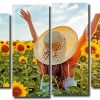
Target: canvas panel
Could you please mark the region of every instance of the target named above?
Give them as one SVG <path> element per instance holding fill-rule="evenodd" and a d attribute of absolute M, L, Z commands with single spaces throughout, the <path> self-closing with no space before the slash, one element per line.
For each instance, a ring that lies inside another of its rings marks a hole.
<path fill-rule="evenodd" d="M 51 9 L 51 16 L 52 36 L 52 52 L 54 52 L 54 54 L 52 56 L 52 88 L 52 92 L 54 96 L 88 96 L 89 94 L 89 71 L 88 60 L 89 62 L 88 55 L 88 14 L 88 4 L 82 3 L 71 3 L 67 4 L 59 3 L 53 3 Z"/>
<path fill-rule="evenodd" d="M 49 29 L 49 6 L 41 5 L 14 5 L 13 8 L 12 22 L 13 36 L 13 80 L 12 87 L 13 93 L 12 93 L 14 97 L 34 98 L 41 97 L 41 98 L 50 97 L 49 80 L 49 54 L 48 57 L 48 65 L 47 65 L 43 62 L 40 61 L 42 60 L 38 58 L 44 56 L 40 54 L 42 53 L 40 52 L 44 53 L 44 49 L 43 45 L 44 45 L 43 39 L 44 37 L 43 36 L 44 32 Z M 43 38 L 41 40 L 41 38 L 42 36 Z M 49 41 L 48 39 L 48 43 L 49 45 Z M 38 42 L 41 41 L 43 42 Z M 49 35 L 49 32 L 48 33 Z M 49 47 L 48 48 L 49 50 Z"/>
<path fill-rule="evenodd" d="M 9 14 L 0 14 L 0 88 L 9 88 L 10 86 L 10 79 L 11 81 L 10 72 L 10 18 Z"/>
<path fill-rule="evenodd" d="M 96 13 L 91 23 L 91 81 L 92 87 L 96 88 L 100 88 L 100 62 L 99 64 L 100 60 L 100 14 L 98 13 L 97 15 Z"/>

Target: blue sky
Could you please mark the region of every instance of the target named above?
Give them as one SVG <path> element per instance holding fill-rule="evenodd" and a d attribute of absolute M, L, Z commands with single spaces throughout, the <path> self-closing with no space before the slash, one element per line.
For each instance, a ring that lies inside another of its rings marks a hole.
<path fill-rule="evenodd" d="M 34 6 L 30 5 L 14 5 L 13 8 L 13 25 L 12 23 L 13 27 L 13 39 L 16 40 L 32 40 L 31 34 L 29 28 L 27 24 L 24 20 L 24 19 L 20 17 L 20 11 L 21 9 L 26 10 L 27 10 L 31 13 L 32 19 L 32 21 L 34 25 L 36 31 L 39 36 L 46 30 L 48 29 L 49 25 L 49 9 L 47 5 L 32 5 Z M 60 25 L 60 26 L 62 25 L 69 26 L 74 29 L 77 32 L 78 36 L 79 39 L 82 34 L 88 22 L 88 4 L 82 3 L 75 3 L 67 4 L 59 3 L 55 3 L 51 5 L 52 9 L 51 10 L 52 14 L 51 12 L 52 24 L 52 28 Z"/>
<path fill-rule="evenodd" d="M 9 15 L 7 14 L 0 14 L 0 40 L 7 41 L 9 40 Z"/>

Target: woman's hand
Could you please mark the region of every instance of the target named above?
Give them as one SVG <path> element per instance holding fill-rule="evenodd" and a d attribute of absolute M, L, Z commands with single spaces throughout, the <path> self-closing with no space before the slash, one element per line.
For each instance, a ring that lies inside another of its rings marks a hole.
<path fill-rule="evenodd" d="M 30 15 L 29 11 L 24 11 L 22 8 L 20 12 L 21 15 L 19 15 L 29 23 L 30 21 L 31 23 L 31 13 Z"/>
<path fill-rule="evenodd" d="M 36 41 L 38 37 L 38 36 L 33 25 L 31 18 L 31 13 L 30 15 L 29 11 L 25 11 L 22 9 L 21 8 L 20 15 L 25 21 L 26 19 L 26 21 L 28 24 L 31 34 L 33 38 L 33 41 L 37 42 Z"/>

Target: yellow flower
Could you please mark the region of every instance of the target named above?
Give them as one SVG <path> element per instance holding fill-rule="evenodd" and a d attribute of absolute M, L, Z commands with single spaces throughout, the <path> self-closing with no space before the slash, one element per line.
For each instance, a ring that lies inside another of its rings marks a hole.
<path fill-rule="evenodd" d="M 0 44 L 3 44 L 4 42 L 5 41 L 0 41 Z"/>
<path fill-rule="evenodd" d="M 96 53 L 94 56 L 95 59 L 98 60 L 100 59 L 100 53 Z"/>
<path fill-rule="evenodd" d="M 33 58 L 33 62 L 37 65 L 37 60 L 34 56 Z"/>
<path fill-rule="evenodd" d="M 0 47 L 0 52 L 1 50 L 2 54 L 8 56 L 9 54 L 9 44 L 3 43 Z"/>
<path fill-rule="evenodd" d="M 99 60 L 100 58 L 100 41 L 96 41 L 94 45 L 96 46 L 96 50 L 95 54 L 92 54 L 93 58 L 97 60 Z M 92 43 L 93 45 L 93 40 Z"/>
<path fill-rule="evenodd" d="M 95 39 L 91 39 L 93 40 L 90 42 L 97 43 L 99 42 Z"/>
<path fill-rule="evenodd" d="M 82 46 L 81 51 L 81 55 L 87 57 L 88 57 L 88 42 L 87 42 Z"/>
<path fill-rule="evenodd" d="M 98 51 L 100 54 L 100 39 L 98 42 Z"/>
<path fill-rule="evenodd" d="M 20 42 L 19 41 L 16 45 L 16 48 L 17 52 L 21 53 L 25 53 L 26 49 L 26 47 L 24 43 Z"/>
<path fill-rule="evenodd" d="M 34 48 L 35 42 L 34 41 L 30 41 L 30 42 L 32 45 L 32 51 Z"/>
<path fill-rule="evenodd" d="M 24 97 L 29 93 L 26 91 L 26 87 L 24 87 L 24 85 L 18 82 L 14 81 L 13 80 L 12 89 L 12 95 L 15 97 Z"/>
<path fill-rule="evenodd" d="M 9 45 L 11 43 L 9 41 L 5 41 L 7 42 L 5 43 Z"/>
<path fill-rule="evenodd" d="M 16 46 L 18 42 L 17 41 L 13 41 L 12 46 L 12 53 L 16 50 Z"/>
<path fill-rule="evenodd" d="M 95 54 L 97 54 L 99 49 L 98 48 L 97 42 L 93 43 L 95 42 L 91 42 L 91 56 L 94 60 L 95 56 Z"/>
<path fill-rule="evenodd" d="M 6 81 L 3 85 L 3 87 L 10 87 L 10 84 L 7 82 Z"/>
<path fill-rule="evenodd" d="M 29 50 L 33 50 L 33 46 L 32 42 L 28 42 L 27 44 L 26 42 L 26 49 Z"/>
<path fill-rule="evenodd" d="M 23 56 L 22 55 L 19 59 L 19 63 L 20 62 L 24 64 L 27 63 L 27 57 Z"/>
<path fill-rule="evenodd" d="M 12 45 L 13 43 L 13 47 L 16 47 L 17 41 L 13 41 Z"/>
<path fill-rule="evenodd" d="M 31 42 L 33 46 L 33 50 L 34 49 L 34 45 L 35 43 L 36 42 L 32 41 Z"/>

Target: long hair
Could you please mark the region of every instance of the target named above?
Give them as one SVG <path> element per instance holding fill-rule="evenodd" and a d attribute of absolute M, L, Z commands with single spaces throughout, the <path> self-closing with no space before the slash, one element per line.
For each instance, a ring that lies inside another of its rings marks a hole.
<path fill-rule="evenodd" d="M 52 74 L 56 79 L 59 84 L 59 88 L 62 88 L 63 90 L 63 83 L 66 78 L 67 80 L 68 74 L 68 63 L 66 60 L 66 62 L 56 65 L 52 65 Z M 38 61 L 38 64 L 41 72 L 41 76 L 46 75 L 50 75 L 50 66 L 42 63 Z M 68 76 L 73 77 L 73 73 L 72 69 L 74 68 L 70 68 L 70 73 L 69 71 L 70 75 Z"/>

